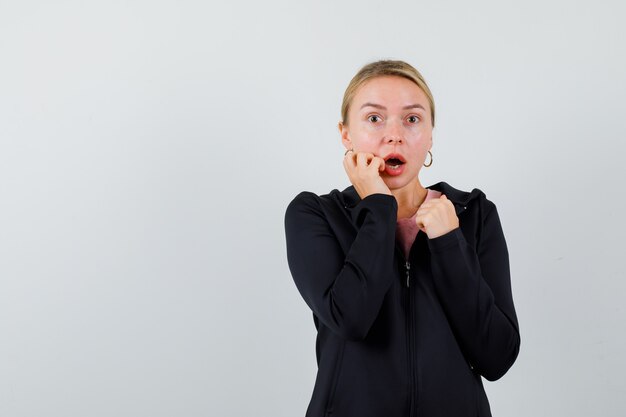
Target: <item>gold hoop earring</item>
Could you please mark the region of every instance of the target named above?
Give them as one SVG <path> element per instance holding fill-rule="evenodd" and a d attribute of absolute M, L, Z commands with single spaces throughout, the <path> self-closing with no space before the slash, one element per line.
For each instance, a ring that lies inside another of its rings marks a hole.
<path fill-rule="evenodd" d="M 433 161 L 433 157 L 431 152 L 429 149 L 428 153 L 430 154 L 430 163 L 428 165 L 424 164 L 423 165 L 423 166 L 428 167 L 430 167 L 431 166 Z"/>

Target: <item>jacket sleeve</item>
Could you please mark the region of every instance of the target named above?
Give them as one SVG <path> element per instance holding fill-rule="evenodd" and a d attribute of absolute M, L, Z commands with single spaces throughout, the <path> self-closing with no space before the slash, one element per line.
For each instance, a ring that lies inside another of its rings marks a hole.
<path fill-rule="evenodd" d="M 490 381 L 497 380 L 505 374 L 517 358 L 520 346 L 520 334 L 511 291 L 509 259 L 508 251 L 496 206 L 485 198 L 486 203 L 481 232 L 476 249 L 467 242 L 461 229 L 457 228 L 441 236 L 428 240 L 431 253 L 431 265 L 435 287 L 442 305 L 459 343 L 473 369 Z"/>
<path fill-rule="evenodd" d="M 342 249 L 321 208 L 318 195 L 308 192 L 301 192 L 288 206 L 285 216 L 285 224 L 288 264 L 297 288 L 307 304 L 320 321 L 341 337 L 351 340 L 364 339 L 380 310 L 384 297 L 392 282 L 395 230 L 397 214 L 397 202 L 393 196 L 384 194 L 372 194 L 361 200 L 351 213 L 353 221 L 358 227 L 355 239 L 346 254 Z"/>

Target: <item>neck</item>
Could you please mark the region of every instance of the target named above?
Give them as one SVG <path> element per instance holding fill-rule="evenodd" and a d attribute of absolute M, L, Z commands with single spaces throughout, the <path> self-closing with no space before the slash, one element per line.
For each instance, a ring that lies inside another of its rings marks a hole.
<path fill-rule="evenodd" d="M 395 197 L 398 204 L 398 210 L 397 217 L 398 219 L 411 217 L 418 209 L 426 197 L 428 190 L 421 185 L 418 176 L 415 179 L 405 186 L 401 188 L 391 190 L 392 195 Z"/>

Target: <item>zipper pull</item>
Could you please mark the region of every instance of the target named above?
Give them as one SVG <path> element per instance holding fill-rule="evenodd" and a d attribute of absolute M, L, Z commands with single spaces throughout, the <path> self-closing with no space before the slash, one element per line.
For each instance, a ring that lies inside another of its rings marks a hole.
<path fill-rule="evenodd" d="M 410 262 L 408 261 L 405 262 L 406 274 L 406 283 L 407 287 L 409 287 L 410 275 Z"/>

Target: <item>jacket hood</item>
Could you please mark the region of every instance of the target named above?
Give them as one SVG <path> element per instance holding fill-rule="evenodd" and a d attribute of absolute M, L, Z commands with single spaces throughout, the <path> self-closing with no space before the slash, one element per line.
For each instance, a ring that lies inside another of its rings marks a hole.
<path fill-rule="evenodd" d="M 484 194 L 480 189 L 475 188 L 470 192 L 457 189 L 442 180 L 441 182 L 425 187 L 428 189 L 439 191 L 443 194 L 454 204 L 456 213 L 457 215 L 466 208 L 470 201 Z M 350 209 L 356 206 L 361 200 L 355 188 L 352 185 L 341 191 L 339 197 L 344 205 L 345 208 Z"/>

